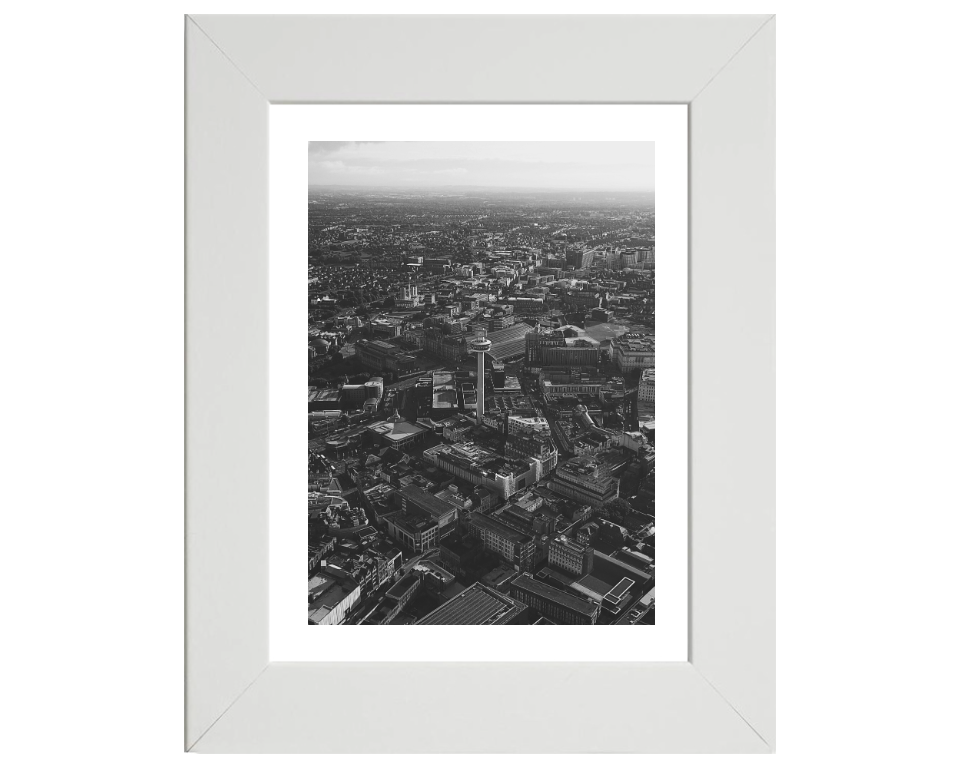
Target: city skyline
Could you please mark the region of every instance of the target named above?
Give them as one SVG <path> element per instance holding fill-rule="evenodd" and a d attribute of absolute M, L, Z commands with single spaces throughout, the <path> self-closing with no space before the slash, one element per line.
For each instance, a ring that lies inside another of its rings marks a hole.
<path fill-rule="evenodd" d="M 590 143 L 335 142 L 311 145 L 311 172 L 323 171 L 324 184 L 307 187 L 307 622 L 314 626 L 547 625 L 655 626 L 656 495 L 656 230 L 654 193 L 623 189 L 652 171 L 652 145 Z"/>
<path fill-rule="evenodd" d="M 654 192 L 654 142 L 325 142 L 309 142 L 308 161 L 308 183 L 313 186 L 388 187 L 425 189 L 451 187 L 467 187 L 569 191 Z"/>

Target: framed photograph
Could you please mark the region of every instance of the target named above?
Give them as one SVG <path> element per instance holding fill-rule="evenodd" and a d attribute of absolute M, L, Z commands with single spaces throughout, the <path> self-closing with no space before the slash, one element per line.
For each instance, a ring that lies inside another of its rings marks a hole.
<path fill-rule="evenodd" d="M 186 750 L 199 752 L 434 753 L 771 752 L 774 748 L 774 23 L 773 16 L 190 16 L 186 17 L 186 563 Z"/>

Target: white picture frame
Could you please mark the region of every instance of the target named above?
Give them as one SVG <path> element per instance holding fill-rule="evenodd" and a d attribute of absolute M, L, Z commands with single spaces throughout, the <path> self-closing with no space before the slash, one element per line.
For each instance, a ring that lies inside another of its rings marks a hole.
<path fill-rule="evenodd" d="M 774 16 L 326 16 L 186 16 L 186 72 L 186 750 L 207 753 L 605 753 L 772 753 L 775 728 L 774 487 L 774 165 Z M 267 428 L 268 110 L 272 103 L 684 103 L 689 105 L 690 391 L 690 657 L 687 663 L 270 663 L 268 644 L 267 557 Z M 351 55 L 361 40 L 364 56 Z"/>

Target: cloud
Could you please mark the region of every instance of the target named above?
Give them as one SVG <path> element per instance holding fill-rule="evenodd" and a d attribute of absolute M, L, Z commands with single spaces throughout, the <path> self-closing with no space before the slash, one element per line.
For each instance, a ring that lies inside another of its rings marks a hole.
<path fill-rule="evenodd" d="M 337 152 L 347 147 L 363 145 L 364 144 L 378 144 L 386 142 L 372 141 L 311 141 L 309 144 L 309 154 L 312 156 L 322 156 Z"/>
<path fill-rule="evenodd" d="M 565 189 L 653 189 L 653 142 L 364 142 L 310 142 L 309 179 L 313 184 L 412 184 L 416 186 L 456 183 L 483 186 L 560 188 Z"/>

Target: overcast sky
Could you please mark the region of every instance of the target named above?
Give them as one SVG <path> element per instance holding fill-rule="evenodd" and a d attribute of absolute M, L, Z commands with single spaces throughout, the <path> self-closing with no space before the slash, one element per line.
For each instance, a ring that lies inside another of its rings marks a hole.
<path fill-rule="evenodd" d="M 560 142 L 543 141 L 539 142 L 309 142 L 309 184 L 434 187 L 452 185 L 587 190 L 654 190 L 654 142 Z"/>

